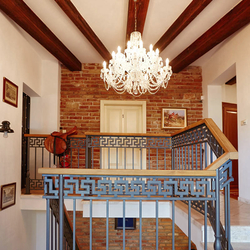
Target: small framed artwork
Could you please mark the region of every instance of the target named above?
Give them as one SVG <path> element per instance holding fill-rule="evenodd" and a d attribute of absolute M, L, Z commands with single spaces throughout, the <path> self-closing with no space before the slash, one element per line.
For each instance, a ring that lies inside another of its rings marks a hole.
<path fill-rule="evenodd" d="M 125 218 L 125 230 L 135 230 L 136 228 L 136 218 Z M 123 228 L 123 218 L 115 218 L 115 230 L 122 230 Z"/>
<path fill-rule="evenodd" d="M 184 108 L 163 108 L 162 111 L 162 128 L 165 129 L 179 129 L 183 128 L 187 126 L 187 110 Z"/>
<path fill-rule="evenodd" d="M 3 101 L 15 107 L 19 106 L 18 105 L 18 86 L 16 85 L 12 82 L 6 78 L 4 76 L 3 81 Z"/>
<path fill-rule="evenodd" d="M 16 183 L 12 183 L 10 184 L 2 185 L 1 188 L 1 202 L 0 206 L 1 210 L 5 209 L 15 204 L 16 200 Z"/>

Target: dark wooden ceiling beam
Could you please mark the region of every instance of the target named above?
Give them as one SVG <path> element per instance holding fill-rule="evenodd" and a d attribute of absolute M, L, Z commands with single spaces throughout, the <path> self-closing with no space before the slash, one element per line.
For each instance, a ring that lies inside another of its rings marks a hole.
<path fill-rule="evenodd" d="M 104 60 L 108 62 L 111 58 L 111 54 L 110 53 L 104 45 L 85 20 L 70 0 L 55 0 L 57 3 L 65 13 L 78 28 L 82 33 L 88 40 L 92 45 L 104 59 Z"/>
<path fill-rule="evenodd" d="M 142 34 L 143 32 L 146 18 L 149 2 L 149 0 L 137 0 L 136 2 L 136 6 L 137 12 L 136 10 L 137 22 L 137 26 L 136 30 L 140 32 Z M 135 31 L 135 4 L 134 0 L 129 0 L 128 14 L 127 21 L 126 41 L 126 42 L 129 40 L 131 32 Z"/>
<path fill-rule="evenodd" d="M 195 61 L 224 40 L 250 22 L 250 0 L 243 0 L 235 7 L 223 17 L 214 25 L 201 36 L 181 53 L 175 58 L 170 62 L 174 72 L 177 73 L 179 72 Z"/>
<path fill-rule="evenodd" d="M 71 71 L 76 71 L 81 70 L 81 63 L 67 48 L 51 31 L 36 15 L 24 2 L 23 0 L 0 0 L 0 9 L 13 20 L 45 48 L 53 55 Z"/>
<path fill-rule="evenodd" d="M 198 16 L 202 11 L 212 0 L 193 0 L 177 19 L 157 42 L 154 46 L 154 48 L 158 48 L 161 51 L 163 51 L 180 33 Z"/>

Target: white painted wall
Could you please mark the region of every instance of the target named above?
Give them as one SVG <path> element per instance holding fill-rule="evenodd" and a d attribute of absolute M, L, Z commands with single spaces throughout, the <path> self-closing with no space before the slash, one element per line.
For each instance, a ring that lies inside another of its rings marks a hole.
<path fill-rule="evenodd" d="M 30 134 L 42 133 L 49 134 L 57 129 L 58 132 L 60 125 L 59 123 L 60 119 L 59 115 L 60 113 L 60 93 L 61 73 L 59 65 L 56 61 L 51 61 L 45 60 L 47 61 L 42 61 L 41 73 L 42 77 L 41 90 L 41 95 L 37 97 L 35 96 L 31 98 L 31 122 L 30 120 L 31 129 Z"/>
<path fill-rule="evenodd" d="M 237 104 L 237 91 L 236 84 L 232 85 L 230 85 L 222 84 L 222 102 L 233 103 Z"/>
<path fill-rule="evenodd" d="M 221 122 L 217 115 L 217 109 L 221 109 L 218 105 L 219 101 L 214 101 L 214 97 L 211 99 L 212 93 L 215 95 L 219 94 L 214 91 L 216 87 L 210 85 L 218 84 L 218 80 L 225 76 L 225 72 L 231 74 L 227 81 L 235 74 L 234 70 L 236 71 L 237 81 L 237 93 L 238 117 L 238 140 L 239 162 L 239 194 L 241 201 L 250 202 L 250 181 L 249 183 L 250 169 L 249 167 L 250 163 L 249 145 L 250 137 L 250 132 L 249 123 L 245 126 L 241 126 L 240 121 L 247 119 L 250 123 L 250 98 L 249 100 L 250 92 L 250 25 L 248 25 L 232 36 L 223 45 L 209 60 L 203 67 L 203 83 L 204 105 L 204 117 L 208 117 L 213 118 L 218 125 L 221 126 Z"/>
<path fill-rule="evenodd" d="M 218 126 L 221 130 L 222 128 L 222 91 L 221 86 L 217 85 L 209 85 L 207 88 L 207 96 L 206 100 L 208 100 L 210 105 L 208 107 L 208 112 L 209 116 L 206 117 L 212 117 L 214 121 Z"/>
<path fill-rule="evenodd" d="M 45 232 L 46 224 L 46 211 L 26 210 L 22 210 L 23 221 L 26 229 L 24 233 L 28 239 L 27 244 L 25 249 L 36 250 L 42 250 L 46 249 L 46 240 L 45 242 L 46 236 L 46 230 Z"/>
<path fill-rule="evenodd" d="M 31 108 L 33 117 L 31 126 L 31 130 L 41 133 L 44 131 L 48 132 L 58 128 L 59 121 L 58 117 L 59 99 L 59 84 L 60 80 L 59 75 L 60 68 L 57 61 L 51 56 L 51 60 L 47 61 L 43 61 L 21 34 L 16 24 L 0 12 L 0 83 L 0 95 L 2 98 L 3 92 L 3 77 L 6 77 L 18 86 L 18 108 L 14 107 L 0 100 L 0 123 L 4 120 L 10 121 L 12 129 L 16 131 L 5 140 L 0 133 L 0 185 L 16 182 L 17 189 L 16 193 L 17 197 L 15 205 L 4 210 L 0 211 L 0 235 L 1 249 L 16 250 L 22 249 L 35 250 L 30 245 L 30 238 L 28 233 L 32 230 L 33 225 L 37 223 L 34 215 L 34 220 L 31 224 L 21 211 L 20 207 L 21 185 L 21 137 L 22 115 L 22 96 L 23 88 L 33 96 L 40 96 L 35 98 L 39 99 L 40 103 Z M 36 119 L 43 120 L 42 125 L 38 128 Z M 38 114 L 35 118 L 33 114 Z M 45 122 L 48 116 L 49 120 Z"/>
<path fill-rule="evenodd" d="M 211 117 L 221 130 L 222 130 L 222 102 L 235 103 L 237 103 L 237 93 L 236 84 L 231 86 L 229 85 L 225 85 L 225 81 L 221 79 L 218 83 L 217 81 L 218 85 L 208 85 L 206 91 L 207 95 L 205 100 L 210 104 L 207 107 L 207 116 L 204 117 Z"/>

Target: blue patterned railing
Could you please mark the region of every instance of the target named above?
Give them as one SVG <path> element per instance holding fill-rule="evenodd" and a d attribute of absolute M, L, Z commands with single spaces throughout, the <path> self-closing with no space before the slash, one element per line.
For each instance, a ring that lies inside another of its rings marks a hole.
<path fill-rule="evenodd" d="M 86 138 L 70 137 L 69 157 L 71 169 L 60 168 L 40 169 L 38 174 L 43 174 L 45 197 L 48 202 L 52 199 L 59 199 L 60 207 L 64 204 L 64 199 L 73 199 L 73 214 L 75 219 L 75 201 L 81 199 L 88 200 L 90 204 L 90 228 L 89 249 L 92 249 L 92 215 L 93 203 L 97 200 L 104 200 L 106 204 L 106 211 L 109 211 L 109 201 L 118 200 L 123 201 L 123 211 L 125 211 L 126 202 L 130 200 L 137 201 L 140 205 L 143 200 L 155 201 L 155 211 L 156 225 L 158 225 L 159 201 L 172 201 L 172 214 L 173 226 L 175 222 L 175 205 L 177 201 L 184 201 L 188 206 L 188 223 L 189 249 L 191 249 L 191 208 L 195 209 L 204 215 L 204 223 L 205 227 L 204 236 L 204 249 L 207 249 L 207 219 L 211 224 L 215 233 L 215 249 L 231 249 L 230 238 L 230 183 L 233 179 L 231 160 L 237 158 L 237 152 L 211 119 L 206 119 L 171 135 L 131 134 L 86 133 Z M 220 192 L 221 188 L 225 190 L 224 225 L 220 224 Z M 109 230 L 107 224 L 106 237 L 106 249 L 108 249 L 109 241 Z M 156 229 L 156 246 L 160 245 L 158 239 L 158 229 Z M 125 230 L 123 230 L 123 249 L 125 249 Z M 174 249 L 175 240 L 173 235 L 172 242 L 172 249 Z M 138 249 L 142 249 L 143 244 L 139 243 Z M 123 212 L 123 220 L 125 220 L 125 212 Z M 142 219 L 139 215 L 140 227 Z M 139 214 L 142 209 L 139 204 Z M 110 218 L 106 214 L 106 221 Z M 139 242 L 141 241 L 141 229 Z"/>
<path fill-rule="evenodd" d="M 138 249 L 143 249 L 142 244 L 142 201 L 155 201 L 155 210 L 156 230 L 155 234 L 156 248 L 161 244 L 158 237 L 159 201 L 172 201 L 172 212 L 171 216 L 172 222 L 172 249 L 175 249 L 175 233 L 174 233 L 176 202 L 183 201 L 187 203 L 189 212 L 188 219 L 188 249 L 191 249 L 191 207 L 197 208 L 194 203 L 203 204 L 200 208 L 204 215 L 204 221 L 206 226 L 209 222 L 214 221 L 215 239 L 215 249 L 232 249 L 230 245 L 230 222 L 229 217 L 230 211 L 229 186 L 232 179 L 230 170 L 232 161 L 228 161 L 220 168 L 216 170 L 205 171 L 201 170 L 193 171 L 193 175 L 187 170 L 180 171 L 158 170 L 122 170 L 72 169 L 41 169 L 39 173 L 43 173 L 45 186 L 44 195 L 48 202 L 52 199 L 58 199 L 63 206 L 65 198 L 73 201 L 73 218 L 76 216 L 76 200 L 82 200 L 89 201 L 89 249 L 94 249 L 92 239 L 93 230 L 92 226 L 93 214 L 93 207 L 96 201 L 104 201 L 106 205 L 106 249 L 109 249 L 110 236 L 109 235 L 109 218 L 110 202 L 113 200 L 122 202 L 123 220 L 126 218 L 125 210 L 131 200 L 138 202 L 139 220 L 139 232 Z M 225 216 L 226 225 L 225 230 L 227 237 L 225 240 L 221 240 L 220 212 L 222 208 L 220 206 L 220 188 L 226 189 L 225 207 L 226 211 Z M 125 223 L 123 223 L 123 249 L 126 249 L 126 242 Z M 207 249 L 207 227 L 205 227 L 204 234 L 204 249 Z M 208 218 L 209 210 L 214 210 L 214 218 Z M 49 213 L 47 219 L 47 230 L 50 230 Z M 73 230 L 76 231 L 76 221 L 73 219 Z M 47 247 L 48 250 L 50 243 L 48 238 Z"/>

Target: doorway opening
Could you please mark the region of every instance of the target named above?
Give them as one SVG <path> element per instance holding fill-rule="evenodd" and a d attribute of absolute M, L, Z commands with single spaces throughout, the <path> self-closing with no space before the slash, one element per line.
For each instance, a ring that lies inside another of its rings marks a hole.
<path fill-rule="evenodd" d="M 100 105 L 100 132 L 114 133 L 118 133 L 120 134 L 125 133 L 129 134 L 140 133 L 146 133 L 146 101 L 119 101 L 101 100 Z M 131 148 L 126 150 L 122 149 L 117 150 L 115 149 L 102 149 L 102 165 L 104 168 L 119 169 L 146 169 L 146 150 L 134 149 Z"/>
<path fill-rule="evenodd" d="M 26 180 L 28 168 L 28 138 L 23 136 L 25 135 L 23 134 L 29 134 L 30 132 L 30 96 L 26 95 L 28 94 L 23 93 L 23 103 L 22 122 L 22 156 L 21 179 L 21 188 L 25 188 L 26 186 Z"/>
<path fill-rule="evenodd" d="M 238 150 L 238 136 L 237 115 L 237 104 L 223 102 L 222 105 L 222 116 L 223 128 L 223 132 L 235 148 Z M 231 184 L 230 194 L 232 198 L 233 197 L 238 198 L 239 193 L 238 188 L 238 160 L 232 160 L 232 173 L 234 180 Z"/>
<path fill-rule="evenodd" d="M 104 100 L 100 100 L 100 132 L 124 133 L 146 133 L 146 101 L 122 101 Z"/>

